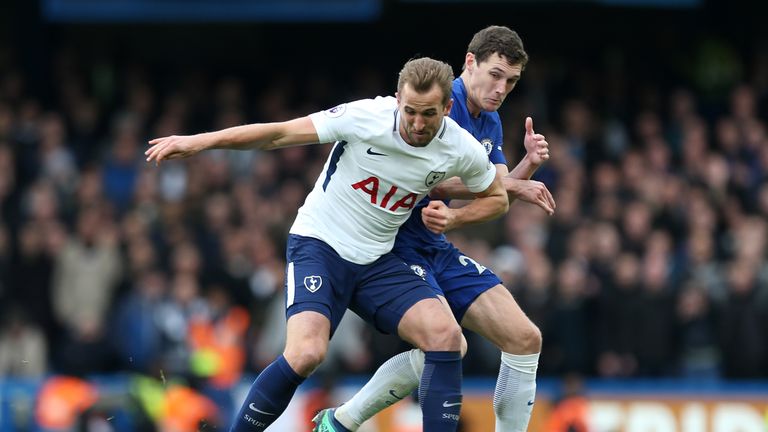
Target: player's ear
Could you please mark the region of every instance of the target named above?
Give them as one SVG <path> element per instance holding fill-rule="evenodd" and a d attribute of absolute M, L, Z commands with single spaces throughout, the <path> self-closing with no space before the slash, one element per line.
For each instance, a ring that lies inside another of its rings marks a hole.
<path fill-rule="evenodd" d="M 444 111 L 444 115 L 449 115 L 453 104 L 454 100 L 451 98 L 446 105 Z"/>
<path fill-rule="evenodd" d="M 395 95 L 396 99 L 399 105 L 400 101 L 400 97 L 399 92 L 396 92 Z"/>
<path fill-rule="evenodd" d="M 465 56 L 465 68 L 471 71 L 473 70 L 476 64 L 475 61 L 475 56 L 472 52 L 467 52 Z"/>

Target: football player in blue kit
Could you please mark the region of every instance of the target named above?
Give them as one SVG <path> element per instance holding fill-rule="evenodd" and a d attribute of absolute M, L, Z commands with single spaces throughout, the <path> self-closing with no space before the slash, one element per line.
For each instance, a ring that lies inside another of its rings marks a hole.
<path fill-rule="evenodd" d="M 419 204 L 409 219 L 400 229 L 393 251 L 429 282 L 441 298 L 445 298 L 460 325 L 487 338 L 501 350 L 501 364 L 493 399 L 497 432 L 521 432 L 527 429 L 535 396 L 535 380 L 541 343 L 541 333 L 522 311 L 510 293 L 493 272 L 453 246 L 443 234 L 428 228 L 429 216 L 417 211 L 430 203 L 430 198 L 472 198 L 460 183 L 452 179 L 444 182 Z M 532 118 L 526 118 L 524 143 L 527 153 L 519 164 L 509 173 L 502 149 L 502 127 L 497 110 L 519 80 L 528 58 L 518 34 L 506 27 L 490 26 L 476 33 L 468 46 L 462 75 L 454 80 L 452 90 L 453 106 L 449 116 L 467 130 L 481 143 L 503 179 L 511 200 L 519 198 L 537 205 L 551 215 L 556 205 L 551 195 L 543 184 L 529 179 L 537 168 L 549 158 L 548 144 L 543 136 L 534 132 Z M 382 365 L 367 384 L 349 401 L 338 408 L 321 411 L 316 418 L 316 430 L 340 431 L 356 431 L 365 420 L 409 394 L 417 387 L 424 368 L 424 355 L 418 348 L 395 356 Z M 331 417 L 345 428 L 331 428 Z"/>
<path fill-rule="evenodd" d="M 331 337 L 348 307 L 383 332 L 395 333 L 424 352 L 425 374 L 420 386 L 424 432 L 456 431 L 461 404 L 461 331 L 454 318 L 423 279 L 415 274 L 403 260 L 391 253 L 398 229 L 408 218 L 418 202 L 444 179 L 458 177 L 475 199 L 465 208 L 451 209 L 439 200 L 431 203 L 421 211 L 430 217 L 426 227 L 438 232 L 499 216 L 508 210 L 508 199 L 499 175 L 476 139 L 450 119 L 452 71 L 448 64 L 427 58 L 408 61 L 400 72 L 397 96 L 356 101 L 286 122 L 245 125 L 197 135 L 164 137 L 151 140 L 146 160 L 155 162 L 189 156 L 208 149 L 269 149 L 324 142 L 336 142 L 321 173 L 291 227 L 287 246 L 286 291 L 287 337 L 284 353 L 258 375 L 236 417 L 231 431 L 264 431 L 285 410 L 297 388 L 323 360 Z M 329 419 L 329 427 L 342 426 Z"/>

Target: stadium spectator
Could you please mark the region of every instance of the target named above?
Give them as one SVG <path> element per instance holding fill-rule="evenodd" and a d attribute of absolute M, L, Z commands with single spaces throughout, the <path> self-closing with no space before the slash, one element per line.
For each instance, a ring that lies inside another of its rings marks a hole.
<path fill-rule="evenodd" d="M 62 372 L 80 375 L 91 372 L 113 370 L 114 366 L 105 331 L 110 317 L 108 313 L 119 281 L 122 265 L 118 242 L 118 232 L 107 212 L 100 208 L 83 208 L 77 216 L 75 232 L 68 237 L 55 259 L 51 293 L 56 320 L 63 330 L 62 336 L 56 341 L 57 345 L 54 349 L 59 368 Z"/>
<path fill-rule="evenodd" d="M 23 378 L 43 378 L 49 369 L 46 337 L 42 330 L 26 317 L 26 311 L 17 305 L 10 304 L 2 310 L 2 318 L 0 322 L 0 376 Z"/>

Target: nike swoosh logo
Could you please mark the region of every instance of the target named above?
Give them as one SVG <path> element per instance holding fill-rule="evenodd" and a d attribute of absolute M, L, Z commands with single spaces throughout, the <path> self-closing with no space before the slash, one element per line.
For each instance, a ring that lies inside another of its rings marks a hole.
<path fill-rule="evenodd" d="M 254 403 L 250 403 L 249 406 L 250 409 L 258 413 L 271 416 L 275 416 L 276 414 L 271 413 L 260 410 L 259 409 L 255 407 Z"/>
<path fill-rule="evenodd" d="M 399 400 L 401 400 L 406 396 L 401 397 L 396 394 L 394 390 L 390 390 L 389 393 L 390 395 Z"/>
<path fill-rule="evenodd" d="M 532 406 L 534 403 L 534 401 L 528 401 L 527 404 L 528 406 Z"/>
<path fill-rule="evenodd" d="M 461 402 L 453 403 L 448 403 L 448 401 L 444 401 L 443 403 L 443 407 L 449 408 L 447 407 L 457 406 L 462 404 Z"/>
<path fill-rule="evenodd" d="M 369 147 L 366 152 L 367 154 L 372 155 L 384 156 L 388 156 L 388 155 L 374 151 L 373 152 L 372 147 Z"/>

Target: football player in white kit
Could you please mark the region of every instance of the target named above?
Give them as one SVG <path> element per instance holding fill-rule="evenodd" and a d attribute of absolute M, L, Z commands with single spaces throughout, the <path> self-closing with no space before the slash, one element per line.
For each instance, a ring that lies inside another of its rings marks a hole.
<path fill-rule="evenodd" d="M 458 177 L 477 198 L 466 206 L 455 210 L 436 200 L 421 212 L 426 228 L 438 233 L 469 223 L 485 221 L 505 213 L 508 207 L 507 195 L 493 165 L 479 142 L 447 116 L 451 108 L 452 69 L 446 63 L 427 58 L 409 60 L 399 74 L 397 98 L 387 97 L 353 102 L 287 122 L 246 125 L 198 135 L 165 137 L 151 140 L 146 160 L 155 162 L 189 156 L 207 149 L 273 149 L 296 145 L 337 141 L 313 189 L 300 209 L 290 232 L 287 250 L 286 289 L 287 339 L 284 353 L 262 372 L 251 387 L 230 431 L 263 431 L 284 411 L 298 386 L 323 360 L 330 338 L 348 307 L 384 332 L 394 333 L 425 352 L 425 366 L 419 389 L 424 432 L 456 431 L 461 404 L 461 330 L 447 307 L 439 301 L 429 285 L 391 252 L 397 230 L 409 216 L 416 203 L 444 179 Z"/>

